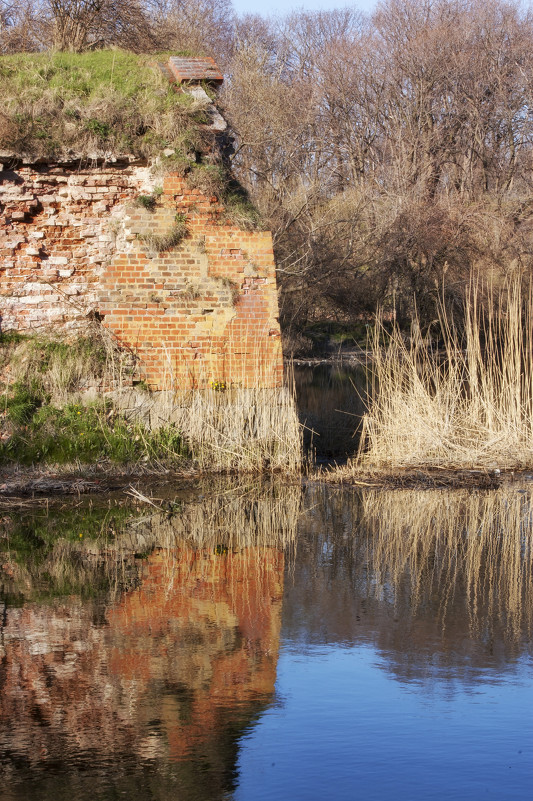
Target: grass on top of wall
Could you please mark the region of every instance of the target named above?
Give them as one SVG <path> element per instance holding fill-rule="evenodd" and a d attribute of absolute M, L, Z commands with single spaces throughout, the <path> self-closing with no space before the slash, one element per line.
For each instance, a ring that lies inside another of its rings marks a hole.
<path fill-rule="evenodd" d="M 2 87 L 2 106 L 0 110 L 0 147 L 17 155 L 27 154 L 35 158 L 64 158 L 73 153 L 79 157 L 127 154 L 150 158 L 169 146 L 184 154 L 201 146 L 199 124 L 205 122 L 203 103 L 186 94 L 175 91 L 157 67 L 157 61 L 168 61 L 168 54 L 144 56 L 116 49 L 81 53 L 55 52 L 7 55 L 0 56 L 0 83 Z"/>

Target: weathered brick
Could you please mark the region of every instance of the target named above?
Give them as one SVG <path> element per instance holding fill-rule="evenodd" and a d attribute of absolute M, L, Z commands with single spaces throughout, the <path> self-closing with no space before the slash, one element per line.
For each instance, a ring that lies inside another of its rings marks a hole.
<path fill-rule="evenodd" d="M 191 191 L 180 175 L 165 176 L 164 194 L 154 215 L 134 207 L 132 201 L 145 190 L 145 171 L 111 169 L 55 172 L 52 164 L 46 172 L 35 175 L 29 166 L 20 169 L 23 185 L 17 186 L 4 182 L 0 188 L 0 201 L 16 198 L 0 222 L 0 253 L 3 282 L 3 328 L 38 328 L 60 324 L 69 332 L 83 325 L 88 312 L 97 308 L 105 318 L 105 323 L 123 343 L 137 350 L 143 362 L 150 385 L 161 385 L 171 363 L 181 386 L 201 386 L 215 379 L 239 385 L 261 381 L 266 385 L 278 385 L 282 379 L 274 263 L 269 232 L 243 232 L 229 223 L 218 224 L 223 210 L 215 197 L 204 197 L 198 190 Z M 188 213 L 191 235 L 178 246 L 162 253 L 152 252 L 137 239 L 140 232 L 167 235 L 178 211 Z M 48 210 L 26 218 L 26 207 L 39 208 L 39 203 Z M 8 225 L 14 211 L 19 216 L 12 228 Z M 41 239 L 41 249 L 30 243 Z M 51 292 L 50 282 L 62 293 Z M 28 207 L 16 206 L 23 198 Z"/>

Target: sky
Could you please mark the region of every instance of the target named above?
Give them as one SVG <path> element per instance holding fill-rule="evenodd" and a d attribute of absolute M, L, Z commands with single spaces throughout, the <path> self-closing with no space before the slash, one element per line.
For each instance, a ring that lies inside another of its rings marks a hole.
<path fill-rule="evenodd" d="M 257 13 L 263 16 L 267 16 L 273 14 L 287 13 L 291 11 L 303 9 L 311 11 L 318 10 L 328 10 L 341 7 L 350 6 L 354 6 L 367 13 L 371 12 L 377 4 L 377 0 L 258 0 L 233 0 L 233 7 L 238 14 L 253 13 Z"/>

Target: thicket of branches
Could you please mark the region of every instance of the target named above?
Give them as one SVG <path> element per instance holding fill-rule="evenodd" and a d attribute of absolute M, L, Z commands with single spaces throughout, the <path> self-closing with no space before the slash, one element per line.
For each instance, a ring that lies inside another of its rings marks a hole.
<path fill-rule="evenodd" d="M 230 0 L 81 0 L 0 0 L 0 50 L 103 47 L 114 44 L 146 52 L 168 48 L 213 53 L 228 74 L 221 100 L 237 137 L 233 165 L 273 233 L 281 283 L 282 312 L 285 324 L 303 326 L 316 319 L 358 319 L 380 303 L 405 321 L 411 316 L 415 296 L 421 320 L 430 321 L 443 285 L 448 305 L 459 307 L 469 276 L 475 271 L 500 283 L 508 273 L 531 273 L 533 248 L 532 146 L 533 130 L 533 13 L 516 0 L 383 0 L 369 19 L 353 8 L 317 13 L 298 12 L 282 19 L 233 16 Z"/>
<path fill-rule="evenodd" d="M 369 20 L 349 9 L 327 13 L 293 15 L 278 24 L 246 19 L 240 24 L 225 96 L 226 108 L 240 139 L 234 163 L 274 232 L 281 280 L 284 319 L 304 324 L 320 316 L 355 317 L 375 309 L 376 302 L 395 310 L 401 321 L 410 319 L 415 296 L 422 321 L 433 319 L 436 301 L 443 288 L 450 306 L 459 308 L 471 271 L 500 282 L 507 273 L 532 271 L 533 15 L 520 4 L 503 0 L 384 0 Z"/>
<path fill-rule="evenodd" d="M 0 0 L 0 54 L 53 49 L 80 52 L 87 49 L 116 46 L 142 53 L 171 49 L 193 53 L 211 52 L 217 55 L 225 65 L 232 46 L 233 34 L 233 13 L 231 0 Z"/>

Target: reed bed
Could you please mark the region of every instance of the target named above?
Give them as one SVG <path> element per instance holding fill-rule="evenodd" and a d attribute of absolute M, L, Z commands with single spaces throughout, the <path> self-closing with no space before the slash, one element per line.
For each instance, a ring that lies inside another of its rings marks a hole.
<path fill-rule="evenodd" d="M 379 319 L 370 345 L 372 386 L 370 407 L 363 420 L 360 450 L 350 469 L 419 467 L 440 468 L 524 469 L 533 465 L 533 298 L 531 290 L 525 297 L 518 280 L 511 282 L 499 292 L 489 292 L 489 302 L 482 309 L 479 287 L 472 286 L 465 305 L 464 330 L 459 331 L 443 310 L 438 324 L 444 341 L 438 351 L 427 342 L 415 318 L 408 340 L 397 328 L 393 332 L 386 347 L 382 347 L 384 328 Z"/>
<path fill-rule="evenodd" d="M 301 431 L 293 397 L 286 388 L 265 389 L 257 387 L 236 389 L 221 393 L 211 389 L 189 393 L 176 409 L 174 416 L 178 429 L 182 432 L 195 460 L 202 469 L 234 470 L 254 472 L 266 470 L 297 473 L 301 466 Z"/>
<path fill-rule="evenodd" d="M 232 471 L 253 473 L 282 471 L 289 474 L 299 473 L 302 461 L 302 433 L 292 392 L 287 387 L 269 388 L 258 386 L 249 388 L 229 388 L 221 391 L 211 387 L 179 392 L 170 390 L 157 393 L 148 393 L 136 390 L 128 390 L 113 394 L 113 402 L 125 419 L 142 424 L 147 432 L 173 432 L 178 433 L 196 468 L 201 471 L 220 472 Z M 172 456 L 172 443 L 169 448 L 161 446 L 158 458 L 155 454 L 151 457 L 151 466 L 164 468 Z"/>

